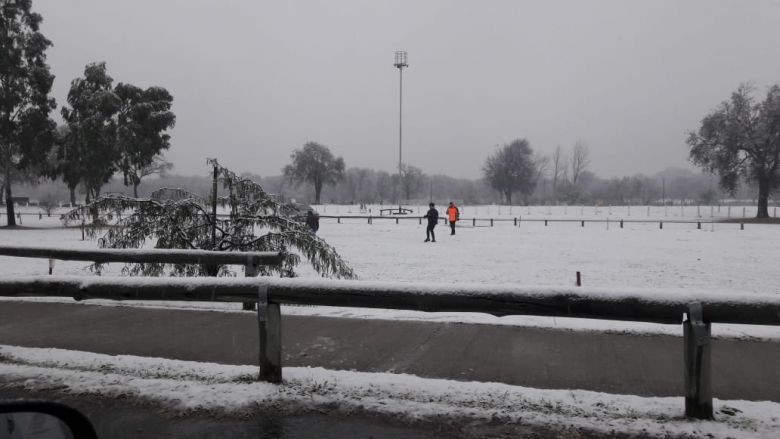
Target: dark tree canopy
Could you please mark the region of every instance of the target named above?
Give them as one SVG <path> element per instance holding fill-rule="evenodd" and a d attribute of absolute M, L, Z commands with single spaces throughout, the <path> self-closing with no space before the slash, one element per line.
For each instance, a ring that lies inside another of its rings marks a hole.
<path fill-rule="evenodd" d="M 156 159 L 159 163 L 159 155 L 170 146 L 170 135 L 163 132 L 175 126 L 175 116 L 171 109 L 173 98 L 167 90 L 161 87 L 151 87 L 145 90 L 130 84 L 119 83 L 114 90 L 121 102 L 121 106 L 118 112 L 117 121 L 118 168 L 122 171 L 125 185 L 134 187 L 134 193 L 137 198 L 137 188 L 144 173 L 150 170 Z"/>
<path fill-rule="evenodd" d="M 284 176 L 297 184 L 308 183 L 314 185 L 315 195 L 315 204 L 320 204 L 320 197 L 322 188 L 326 184 L 334 184 L 340 181 L 344 175 L 345 166 L 343 158 L 333 156 L 328 147 L 314 142 L 307 142 L 301 150 L 296 150 L 291 154 L 292 163 L 283 168 Z"/>
<path fill-rule="evenodd" d="M 77 78 L 72 81 L 67 100 L 69 107 L 63 107 L 62 116 L 68 126 L 68 132 L 61 158 L 61 166 L 75 171 L 79 181 L 85 186 L 88 200 L 97 198 L 103 185 L 108 182 L 117 170 L 116 163 L 117 150 L 116 145 L 117 124 L 114 117 L 121 105 L 121 101 L 112 89 L 113 80 L 107 73 L 105 63 L 94 63 L 86 66 L 83 78 Z"/>
<path fill-rule="evenodd" d="M 65 221 L 81 221 L 91 216 L 94 210 L 101 214 L 85 227 L 91 237 L 97 237 L 99 232 L 106 231 L 98 243 L 103 248 L 139 248 L 147 245 L 167 249 L 197 249 L 223 251 L 274 251 L 283 253 L 283 264 L 279 267 L 260 267 L 260 275 L 279 274 L 288 277 L 295 276 L 295 268 L 304 257 L 317 272 L 326 277 L 353 278 L 356 274 L 329 244 L 309 231 L 303 221 L 302 212 L 290 204 L 281 203 L 265 192 L 261 186 L 248 179 L 242 178 L 222 166 L 215 160 L 209 160 L 209 164 L 214 167 L 227 195 L 217 198 L 217 202 L 227 209 L 227 214 L 214 217 L 210 210 L 210 201 L 181 189 L 162 188 L 152 194 L 151 199 L 140 199 L 121 196 L 104 196 L 83 207 L 76 208 L 64 216 Z M 213 275 L 231 275 L 227 266 L 215 267 L 187 264 L 132 264 L 125 268 L 128 273 L 158 276 L 167 273 L 182 276 Z M 113 224 L 120 227 L 106 227 Z"/>
<path fill-rule="evenodd" d="M 69 106 L 62 109 L 63 118 L 67 124 L 60 141 L 57 157 L 58 173 L 68 185 L 72 194 L 77 184 L 83 184 L 87 192 L 87 199 L 96 199 L 100 194 L 101 188 L 117 172 L 122 172 L 126 186 L 133 185 L 135 194 L 145 171 L 160 159 L 160 154 L 170 146 L 170 136 L 164 132 L 175 125 L 175 116 L 171 110 L 173 98 L 167 90 L 161 87 L 151 87 L 145 90 L 130 84 L 120 83 L 112 88 L 113 80 L 108 74 L 105 63 L 93 63 L 86 66 L 83 77 L 72 81 L 67 101 Z"/>
<path fill-rule="evenodd" d="M 758 187 L 758 218 L 768 218 L 768 198 L 780 182 L 780 173 L 778 169 L 780 162 L 780 88 L 777 84 L 770 88 L 764 101 L 758 103 L 753 97 L 753 88 L 747 85 L 742 85 L 732 95 L 730 101 L 725 101 L 716 109 L 704 118 L 698 131 L 690 133 L 687 142 L 690 147 L 690 158 L 693 163 L 719 175 L 721 187 L 733 193 L 742 179 L 756 183 Z"/>
<path fill-rule="evenodd" d="M 11 186 L 15 180 L 46 173 L 45 163 L 48 152 L 53 144 L 55 123 L 48 116 L 56 105 L 54 100 L 48 96 L 54 79 L 47 64 L 45 51 L 52 43 L 38 31 L 42 18 L 39 14 L 31 12 L 31 0 L 11 1 L 3 1 L 0 7 L 0 177 L 5 192 L 8 225 L 12 227 L 15 223 Z"/>
<path fill-rule="evenodd" d="M 536 162 L 529 142 L 525 139 L 518 139 L 500 148 L 493 154 L 488 157 L 483 167 L 483 174 L 485 179 L 491 187 L 503 194 L 507 204 L 512 204 L 512 196 L 514 192 L 519 192 L 525 196 L 531 195 L 535 187 L 537 178 L 537 171 Z"/>

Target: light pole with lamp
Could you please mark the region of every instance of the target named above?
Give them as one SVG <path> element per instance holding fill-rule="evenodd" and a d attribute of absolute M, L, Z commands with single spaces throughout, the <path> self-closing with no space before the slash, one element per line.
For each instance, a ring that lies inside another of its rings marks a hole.
<path fill-rule="evenodd" d="M 403 92 L 403 68 L 408 67 L 407 58 L 407 51 L 395 51 L 395 61 L 394 65 L 399 71 L 399 158 L 398 167 L 399 175 L 398 200 L 399 204 L 397 212 L 393 212 L 392 209 L 388 209 L 391 213 L 404 214 L 413 212 L 409 209 L 405 209 L 401 206 L 402 180 L 403 176 L 402 159 L 402 114 Z"/>

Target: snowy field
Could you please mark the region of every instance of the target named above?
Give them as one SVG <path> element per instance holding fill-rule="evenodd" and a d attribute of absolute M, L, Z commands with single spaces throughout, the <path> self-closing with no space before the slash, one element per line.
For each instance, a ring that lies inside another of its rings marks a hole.
<path fill-rule="evenodd" d="M 421 378 L 405 375 L 334 371 L 315 368 L 285 368 L 285 382 L 281 386 L 251 382 L 254 366 L 233 366 L 125 356 L 110 356 L 81 352 L 0 346 L 0 374 L 7 383 L 17 383 L 31 389 L 64 391 L 83 395 L 142 396 L 180 411 L 211 410 L 244 413 L 260 407 L 336 407 L 343 413 L 368 412 L 408 419 L 475 419 L 579 427 L 607 433 L 617 431 L 666 437 L 679 435 L 718 437 L 777 437 L 780 403 L 715 400 L 716 422 L 685 420 L 681 398 L 651 398 L 573 390 L 543 390 L 493 383 L 473 383 Z M 323 218 L 319 232 L 355 269 L 361 280 L 373 281 L 498 284 L 530 286 L 574 286 L 576 272 L 581 271 L 584 286 L 618 291 L 623 288 L 676 292 L 683 295 L 693 291 L 714 294 L 780 294 L 780 272 L 775 265 L 780 258 L 780 227 L 771 225 L 749 224 L 741 231 L 738 224 L 710 223 L 698 231 L 695 224 L 626 224 L 622 230 L 616 224 L 567 222 L 550 224 L 501 222 L 492 227 L 473 227 L 464 221 L 453 237 L 446 226 L 437 226 L 437 243 L 423 243 L 426 227 L 415 221 L 375 221 Z M 515 325 L 602 331 L 682 335 L 681 326 L 609 321 L 521 316 L 498 317 L 464 313 L 435 313 L 347 308 L 284 306 L 284 315 L 315 315 L 354 318 L 469 322 L 476 324 Z M 25 227 L 38 220 L 41 228 L 0 229 L 0 245 L 45 246 L 68 248 L 96 248 L 96 241 L 82 241 L 79 228 L 58 228 L 57 218 L 25 217 Z M 715 337 L 741 337 L 780 340 L 780 328 L 714 324 Z M 47 274 L 47 260 L 0 257 L 0 276 Z M 238 313 L 240 304 L 178 302 L 154 303 L 94 301 L 100 305 L 195 308 Z M 56 261 L 55 274 L 94 276 L 83 262 Z M 103 275 L 119 275 L 121 266 L 114 263 Z M 318 277 L 310 268 L 300 267 L 301 277 Z M 73 301 L 69 299 L 23 299 L 0 299 Z"/>
<path fill-rule="evenodd" d="M 609 435 L 616 431 L 644 436 L 665 437 L 754 438 L 775 438 L 780 426 L 780 403 L 714 400 L 715 421 L 694 421 L 683 418 L 683 399 L 616 395 L 580 390 L 543 390 L 497 383 L 467 382 L 423 378 L 400 374 L 336 371 L 319 368 L 288 367 L 284 369 L 285 379 L 282 385 L 255 382 L 256 366 L 234 366 L 122 355 L 114 356 L 65 350 L 26 348 L 0 345 L 0 374 L 5 382 L 30 389 L 112 397 L 143 397 L 180 412 L 211 411 L 250 415 L 268 407 L 275 413 L 305 409 L 347 415 L 365 412 L 394 417 L 409 421 L 432 420 L 440 423 L 474 421 L 566 428 L 576 431 L 579 427 Z"/>
<path fill-rule="evenodd" d="M 510 222 L 497 222 L 495 227 L 471 226 L 470 222 L 462 221 L 455 236 L 449 236 L 448 226 L 437 226 L 437 243 L 423 243 L 426 227 L 415 221 L 374 221 L 372 225 L 361 219 L 342 219 L 339 225 L 335 219 L 323 218 L 319 232 L 355 269 L 361 280 L 412 282 L 505 284 L 529 286 L 573 286 L 577 270 L 581 272 L 584 286 L 598 288 L 638 288 L 752 294 L 780 294 L 780 271 L 775 267 L 780 255 L 780 229 L 772 225 L 749 224 L 741 231 L 738 224 L 712 223 L 697 231 L 695 224 L 665 223 L 662 231 L 657 224 L 627 223 L 622 230 L 614 223 L 588 223 L 582 228 L 579 222 L 553 223 L 546 227 L 540 222 L 523 223 L 517 228 Z M 648 333 L 681 334 L 681 326 L 524 316 L 498 318 L 480 314 L 426 313 L 404 311 L 310 307 L 287 307 L 286 314 L 310 314 L 359 318 L 434 320 Z M 96 241 L 82 241 L 80 230 L 56 228 L 59 219 L 33 216 L 25 220 L 45 223 L 42 229 L 0 230 L 0 245 L 24 245 L 72 248 L 95 248 Z M 35 275 L 48 273 L 48 260 L 0 257 L 0 275 Z M 769 338 L 780 339 L 780 328 L 732 325 L 714 325 L 713 331 L 716 336 Z M 82 262 L 56 261 L 55 274 L 92 275 Z M 231 311 L 237 304 L 155 303 L 132 305 L 194 307 Z M 343 215 L 348 206 L 328 206 L 320 211 L 338 210 Z M 300 272 L 303 277 L 317 277 L 308 267 L 301 267 Z M 114 263 L 105 275 L 118 274 L 120 266 Z M 483 211 L 497 213 L 498 206 L 480 206 Z M 686 206 L 687 210 L 695 215 L 696 207 Z M 664 207 L 655 207 L 657 213 L 663 214 Z M 553 211 L 571 208 L 556 206 Z"/>

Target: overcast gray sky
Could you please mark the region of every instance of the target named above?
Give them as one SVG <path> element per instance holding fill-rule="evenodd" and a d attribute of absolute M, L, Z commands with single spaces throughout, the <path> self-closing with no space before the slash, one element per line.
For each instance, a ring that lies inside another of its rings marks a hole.
<path fill-rule="evenodd" d="M 55 45 L 47 54 L 56 78 L 54 92 L 59 105 L 64 104 L 69 84 L 89 62 L 106 61 L 109 72 L 116 82 L 165 86 L 173 95 L 177 124 L 172 133 L 172 146 L 167 155 L 181 174 L 206 174 L 205 157 L 216 157 L 233 170 L 277 175 L 293 150 L 312 140 L 327 145 L 349 165 L 393 171 L 398 161 L 398 71 L 393 66 L 394 50 L 408 50 L 410 67 L 404 71 L 404 161 L 422 168 L 425 172 L 477 178 L 486 157 L 498 145 L 526 136 L 535 150 L 549 154 L 558 144 L 569 149 L 578 138 L 589 144 L 592 158 L 591 170 L 603 176 L 650 174 L 670 166 L 688 166 L 684 137 L 708 111 L 727 98 L 741 82 L 752 81 L 763 95 L 769 85 L 780 82 L 780 1 L 764 0 L 738 1 L 422 1 L 394 1 L 83 0 L 34 0 L 33 9 L 44 16 L 43 32 Z"/>

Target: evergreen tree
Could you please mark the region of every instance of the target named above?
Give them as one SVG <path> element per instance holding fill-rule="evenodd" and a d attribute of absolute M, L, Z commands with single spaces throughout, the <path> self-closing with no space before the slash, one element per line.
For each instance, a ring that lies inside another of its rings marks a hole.
<path fill-rule="evenodd" d="M 38 31 L 42 18 L 39 14 L 31 12 L 31 0 L 8 0 L 0 4 L 0 171 L 5 193 L 7 219 L 9 227 L 15 225 L 12 184 L 22 178 L 44 174 L 47 170 L 45 165 L 48 152 L 53 144 L 53 132 L 56 125 L 48 116 L 55 107 L 55 101 L 48 96 L 54 79 L 46 62 L 45 50 L 52 44 Z"/>
<path fill-rule="evenodd" d="M 62 116 L 68 126 L 68 130 L 62 155 L 60 165 L 66 167 L 77 175 L 87 192 L 87 200 L 98 198 L 103 185 L 108 182 L 117 170 L 116 161 L 118 154 L 116 142 L 117 124 L 114 117 L 121 105 L 121 100 L 112 89 L 113 80 L 107 73 L 105 63 L 93 63 L 86 66 L 83 78 L 77 78 L 72 81 L 67 101 L 70 106 L 62 108 Z"/>
<path fill-rule="evenodd" d="M 151 87 L 145 90 L 130 84 L 119 83 L 113 90 L 122 103 L 117 115 L 117 143 L 118 151 L 117 164 L 123 174 L 125 186 L 133 186 L 135 195 L 137 198 L 137 188 L 143 176 L 166 169 L 165 162 L 161 161 L 160 154 L 170 146 L 170 135 L 163 132 L 175 125 L 175 116 L 171 109 L 173 98 L 165 88 L 159 87 Z"/>
<path fill-rule="evenodd" d="M 302 213 L 292 205 L 278 202 L 253 181 L 238 176 L 214 160 L 209 160 L 228 195 L 208 200 L 183 190 L 163 188 L 153 193 L 150 199 L 139 199 L 120 196 L 99 197 L 90 204 L 73 210 L 64 216 L 66 221 L 79 221 L 97 211 L 101 214 L 87 226 L 87 231 L 92 238 L 105 231 L 98 244 L 105 248 L 139 248 L 151 242 L 155 248 L 174 249 L 197 249 L 223 251 L 271 251 L 283 253 L 283 264 L 278 267 L 260 267 L 260 275 L 278 274 L 288 277 L 295 276 L 295 268 L 304 257 L 317 272 L 326 277 L 355 278 L 354 272 L 330 245 L 309 231 L 303 220 Z M 231 275 L 226 266 L 215 267 L 187 264 L 129 264 L 125 271 L 129 273 L 156 276 L 169 272 L 181 276 L 214 275 Z M 230 210 L 227 218 L 212 215 L 209 201 L 215 201 Z"/>

